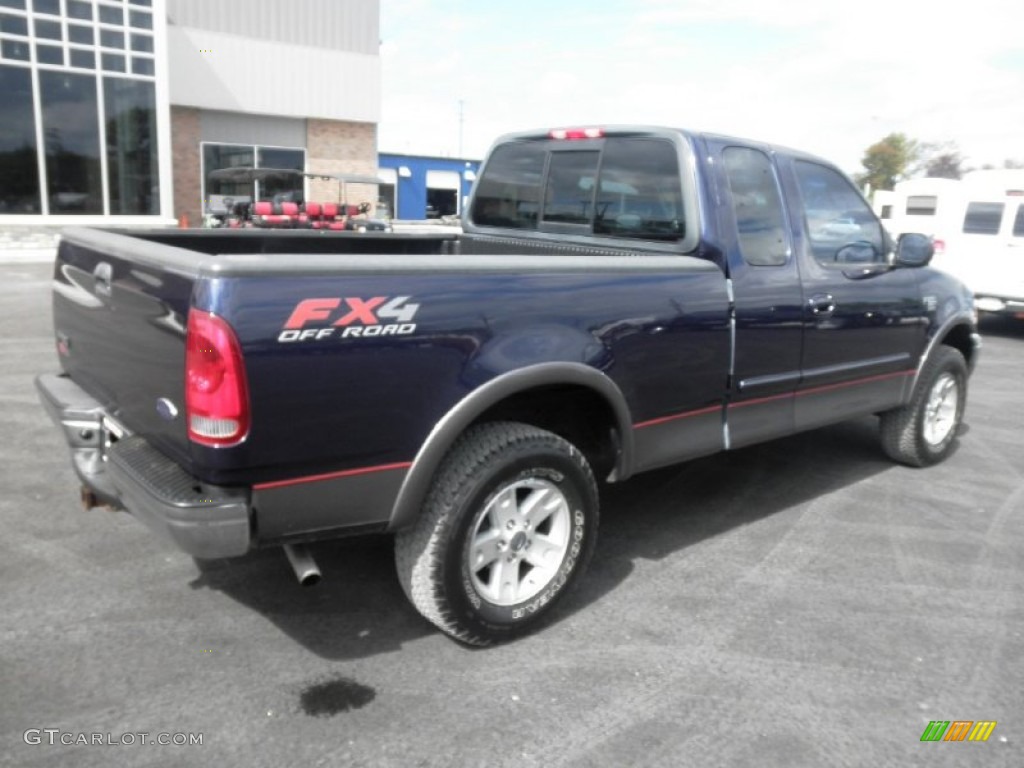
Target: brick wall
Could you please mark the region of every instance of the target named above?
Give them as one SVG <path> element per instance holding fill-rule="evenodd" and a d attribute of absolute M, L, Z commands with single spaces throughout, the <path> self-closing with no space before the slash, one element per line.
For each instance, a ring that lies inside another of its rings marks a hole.
<path fill-rule="evenodd" d="M 171 132 L 174 203 L 173 215 L 179 219 L 186 214 L 191 227 L 199 227 L 202 222 L 201 199 L 201 166 L 200 151 L 201 131 L 199 110 L 195 108 L 171 106 Z"/>
<path fill-rule="evenodd" d="M 375 124 L 327 120 L 309 118 L 307 122 L 307 172 L 346 173 L 377 176 L 377 136 Z M 337 201 L 339 194 L 338 182 L 311 178 L 309 188 L 309 199 L 315 201 Z M 350 184 L 346 190 L 348 203 L 376 202 L 376 188 L 365 184 Z"/>

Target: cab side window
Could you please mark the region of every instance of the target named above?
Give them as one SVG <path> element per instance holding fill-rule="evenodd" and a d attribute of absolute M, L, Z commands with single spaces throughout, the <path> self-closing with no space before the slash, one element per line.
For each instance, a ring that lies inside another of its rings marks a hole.
<path fill-rule="evenodd" d="M 846 178 L 832 168 L 807 161 L 797 160 L 795 166 L 797 179 L 804 205 L 806 225 L 814 257 L 824 265 L 845 265 L 861 263 L 876 263 L 885 261 L 884 240 L 881 227 L 866 201 Z"/>
<path fill-rule="evenodd" d="M 774 171 L 769 157 L 759 150 L 743 147 L 728 147 L 723 152 L 723 161 L 731 195 L 741 253 L 747 263 L 754 266 L 776 266 L 785 264 L 788 258 L 788 249 L 784 214 Z"/>

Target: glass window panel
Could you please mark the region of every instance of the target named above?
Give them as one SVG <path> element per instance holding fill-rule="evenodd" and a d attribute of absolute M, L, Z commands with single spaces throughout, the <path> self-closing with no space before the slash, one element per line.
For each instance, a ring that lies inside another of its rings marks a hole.
<path fill-rule="evenodd" d="M 3 117 L 0 121 L 0 214 L 11 214 L 40 213 L 40 193 L 36 137 L 31 78 L 31 70 L 22 67 L 0 66 L 0 91 L 3 95 Z"/>
<path fill-rule="evenodd" d="M 599 154 L 597 151 L 569 151 L 552 153 L 549 164 L 542 221 L 550 223 L 589 224 L 592 217 L 592 206 Z"/>
<path fill-rule="evenodd" d="M 36 37 L 51 40 L 62 40 L 62 27 L 60 22 L 51 21 L 47 21 L 39 19 L 35 19 L 34 24 Z"/>
<path fill-rule="evenodd" d="M 131 38 L 131 47 L 133 51 L 140 52 L 147 52 L 152 53 L 154 49 L 153 37 L 145 34 L 132 33 Z"/>
<path fill-rule="evenodd" d="M 148 12 L 132 10 L 130 12 L 130 26 L 134 28 L 145 29 L 152 29 L 153 25 L 152 20 L 152 14 Z"/>
<path fill-rule="evenodd" d="M 611 138 L 606 141 L 603 153 L 594 230 L 598 234 L 659 240 L 678 240 L 684 236 L 685 224 L 677 153 L 672 144 L 664 140 L 641 138 Z"/>
<path fill-rule="evenodd" d="M 0 55 L 7 59 L 25 61 L 29 61 L 29 46 L 27 42 L 22 42 L 10 40 L 2 40 L 0 43 Z"/>
<path fill-rule="evenodd" d="M 50 212 L 56 214 L 102 214 L 103 210 L 96 80 L 94 76 L 61 72 L 40 71 L 39 82 L 44 133 Z"/>
<path fill-rule="evenodd" d="M 75 25 L 68 25 L 68 36 L 71 43 L 82 44 L 90 45 L 94 44 L 94 33 L 91 27 Z"/>
<path fill-rule="evenodd" d="M 33 0 L 33 8 L 36 13 L 43 13 L 56 15 L 60 15 L 60 0 Z"/>
<path fill-rule="evenodd" d="M 102 66 L 105 71 L 122 72 L 126 72 L 126 60 L 124 55 L 108 53 L 102 53 Z"/>
<path fill-rule="evenodd" d="M 157 117 L 155 102 L 155 87 L 153 83 L 121 78 L 104 78 L 104 91 L 110 209 L 110 214 L 137 215 L 159 214 L 160 208 L 158 172 Z"/>
<path fill-rule="evenodd" d="M 930 216 L 935 215 L 937 208 L 937 196 L 921 195 L 913 195 L 907 197 L 906 208 L 906 215 L 919 215 Z"/>
<path fill-rule="evenodd" d="M 7 14 L 0 14 L 0 32 L 13 35 L 28 36 L 28 26 L 26 18 Z"/>
<path fill-rule="evenodd" d="M 101 5 L 99 8 L 99 20 L 104 23 L 123 26 L 124 22 L 124 10 L 120 8 Z"/>
<path fill-rule="evenodd" d="M 799 188 L 804 203 L 806 224 L 813 253 L 816 259 L 823 264 L 836 264 L 846 246 L 864 243 L 869 244 L 879 259 L 883 251 L 883 239 L 881 226 L 867 203 L 854 186 L 842 175 L 831 168 L 807 161 L 796 161 L 795 166 Z"/>
<path fill-rule="evenodd" d="M 141 57 L 132 57 L 132 70 L 134 74 L 151 76 L 155 74 L 155 67 L 153 59 Z"/>
<path fill-rule="evenodd" d="M 290 169 L 298 172 L 293 176 L 283 176 L 279 178 L 269 178 L 259 183 L 259 199 L 277 202 L 304 202 L 304 178 L 301 174 L 305 164 L 305 152 L 301 150 L 259 147 L 257 153 L 257 166 L 263 168 L 271 168 Z"/>
<path fill-rule="evenodd" d="M 1012 233 L 1014 237 L 1024 237 L 1024 205 L 1022 205 L 1018 208 L 1014 223 Z"/>
<path fill-rule="evenodd" d="M 71 49 L 70 54 L 70 62 L 71 66 L 80 68 L 91 69 L 95 69 L 95 55 L 93 51 Z"/>
<path fill-rule="evenodd" d="M 73 19 L 92 20 L 93 16 L 92 8 L 92 4 L 81 0 L 66 0 L 67 10 L 67 16 Z"/>
<path fill-rule="evenodd" d="M 14 9 L 25 10 L 26 6 L 25 0 L 0 0 L 0 7 L 5 7 Z"/>
<path fill-rule="evenodd" d="M 64 65 L 64 55 L 63 48 L 55 46 L 45 45 L 37 45 L 36 52 L 37 60 L 40 64 L 57 65 Z"/>
<path fill-rule="evenodd" d="M 475 222 L 482 225 L 536 230 L 539 205 L 539 193 L 545 159 L 545 147 L 538 142 L 512 142 L 498 147 L 488 160 L 486 171 L 479 179 L 471 216 Z"/>
<path fill-rule="evenodd" d="M 212 172 L 220 169 L 239 167 L 252 167 L 254 163 L 254 147 L 243 145 L 230 145 L 204 144 L 203 149 L 203 165 L 204 183 L 203 198 L 211 207 L 223 209 L 225 205 L 252 203 L 254 191 L 254 183 L 249 181 L 228 181 L 209 178 Z"/>
<path fill-rule="evenodd" d="M 789 260 L 783 210 L 774 171 L 770 159 L 762 152 L 751 148 L 731 147 L 724 150 L 723 159 L 733 205 L 741 254 L 747 263 L 756 266 L 777 266 L 785 264 Z"/>
<path fill-rule="evenodd" d="M 125 47 L 125 37 L 124 32 L 106 29 L 100 29 L 100 39 L 102 47 L 122 49 Z"/>
<path fill-rule="evenodd" d="M 151 0 L 129 0 L 131 4 L 148 7 L 151 7 L 152 3 Z"/>
<path fill-rule="evenodd" d="M 963 232 L 971 234 L 996 235 L 999 231 L 1005 206 L 1001 203 L 972 202 L 968 205 L 963 224 Z"/>

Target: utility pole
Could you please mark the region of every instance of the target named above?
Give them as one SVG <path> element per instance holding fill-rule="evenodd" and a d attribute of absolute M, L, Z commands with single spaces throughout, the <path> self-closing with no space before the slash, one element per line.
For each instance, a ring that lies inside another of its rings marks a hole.
<path fill-rule="evenodd" d="M 463 158 L 463 141 L 464 119 L 464 100 L 459 98 L 458 103 L 458 154 L 458 158 Z"/>

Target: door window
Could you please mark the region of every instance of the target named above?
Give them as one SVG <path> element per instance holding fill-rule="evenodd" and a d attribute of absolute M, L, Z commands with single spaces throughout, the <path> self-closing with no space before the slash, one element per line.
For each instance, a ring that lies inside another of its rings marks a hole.
<path fill-rule="evenodd" d="M 804 204 L 807 229 L 814 257 L 822 264 L 830 265 L 882 261 L 884 257 L 884 244 L 881 226 L 867 203 L 849 181 L 834 169 L 808 161 L 795 161 L 797 179 Z"/>

